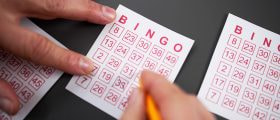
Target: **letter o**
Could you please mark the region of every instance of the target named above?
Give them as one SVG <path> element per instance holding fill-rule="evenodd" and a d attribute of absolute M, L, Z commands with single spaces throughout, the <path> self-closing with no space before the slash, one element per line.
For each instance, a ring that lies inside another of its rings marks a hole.
<path fill-rule="evenodd" d="M 180 44 L 178 43 L 174 45 L 174 51 L 177 52 L 181 52 L 183 48 L 184 47 Z"/>

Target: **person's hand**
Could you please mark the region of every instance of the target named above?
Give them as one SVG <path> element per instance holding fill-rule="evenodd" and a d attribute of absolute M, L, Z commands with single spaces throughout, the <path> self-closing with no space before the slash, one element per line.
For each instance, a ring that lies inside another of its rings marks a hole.
<path fill-rule="evenodd" d="M 114 9 L 102 5 L 97 3 L 90 0 L 0 0 L 0 48 L 9 51 L 15 55 L 31 61 L 35 63 L 50 66 L 64 71 L 69 73 L 76 74 L 86 74 L 90 73 L 93 69 L 93 63 L 89 59 L 82 55 L 72 51 L 59 47 L 45 37 L 21 27 L 20 22 L 21 18 L 26 17 L 34 17 L 44 19 L 64 18 L 67 19 L 85 21 L 101 24 L 105 24 L 111 22 L 115 19 L 116 14 Z M 4 80 L 0 80 L 0 109 L 10 114 L 14 114 L 18 111 L 19 107 L 19 103 L 16 95 L 8 84 Z"/>
<path fill-rule="evenodd" d="M 144 99 L 145 94 L 150 94 L 156 104 L 161 116 L 162 120 L 215 120 L 212 114 L 206 110 L 206 109 L 199 101 L 195 96 L 184 93 L 180 88 L 173 84 L 167 81 L 164 77 L 152 72 L 143 71 L 141 77 L 142 82 L 143 86 L 143 90 L 135 89 L 129 99 L 128 105 L 121 118 L 121 120 L 128 120 L 132 119 L 137 120 L 144 120 L 146 115 Z"/>

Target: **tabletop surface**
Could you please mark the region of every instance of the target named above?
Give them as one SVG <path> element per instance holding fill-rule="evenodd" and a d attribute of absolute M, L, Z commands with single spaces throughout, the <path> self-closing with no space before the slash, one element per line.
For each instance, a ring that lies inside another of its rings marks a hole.
<path fill-rule="evenodd" d="M 213 53 L 228 14 L 231 13 L 242 18 L 276 33 L 280 34 L 280 1 L 278 0 L 97 0 L 97 2 L 116 8 L 120 4 L 121 4 L 146 17 L 176 32 L 177 32 L 196 41 L 187 59 L 175 81 L 175 83 L 188 93 L 197 94 L 199 90 Z M 64 74 L 36 106 L 26 118 L 28 120 L 47 120 L 78 119 L 86 120 L 89 119 L 115 119 L 83 100 L 66 90 L 65 88 L 72 76 L 69 74 Z M 81 22 L 59 19 L 48 21 L 33 19 L 32 20 L 40 27 L 67 47 L 72 50 L 80 53 L 86 55 L 88 51 L 102 30 L 104 26 L 85 22 Z M 222 120 L 224 118 L 217 116 L 217 118 Z"/>

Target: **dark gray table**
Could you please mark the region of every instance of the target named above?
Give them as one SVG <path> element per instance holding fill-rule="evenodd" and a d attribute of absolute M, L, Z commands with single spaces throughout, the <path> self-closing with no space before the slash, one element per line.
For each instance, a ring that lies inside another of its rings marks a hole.
<path fill-rule="evenodd" d="M 258 25 L 280 34 L 280 0 L 102 0 L 104 1 L 98 0 L 96 1 L 115 8 L 117 8 L 118 4 L 122 4 L 127 7 L 156 22 L 168 28 L 195 40 L 195 43 L 188 57 L 175 82 L 187 92 L 197 94 L 203 79 L 220 34 L 223 28 L 226 19 L 229 12 Z M 84 120 L 89 119 L 114 119 L 97 108 L 84 101 L 66 90 L 65 87 L 73 75 L 64 74 L 38 104 L 26 118 L 29 120 L 47 120 L 80 119 Z M 51 35 L 70 49 L 83 54 L 86 54 L 103 28 L 104 26 L 82 22 L 78 22 L 59 19 L 60 20 L 45 21 L 33 19 L 33 21 Z M 219 120 L 224 118 L 218 117 Z"/>

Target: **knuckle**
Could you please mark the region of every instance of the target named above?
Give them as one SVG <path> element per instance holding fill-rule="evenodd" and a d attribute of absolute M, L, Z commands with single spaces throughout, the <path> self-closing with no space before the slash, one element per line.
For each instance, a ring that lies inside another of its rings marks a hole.
<path fill-rule="evenodd" d="M 80 55 L 79 57 L 78 55 L 67 52 L 66 53 L 65 55 L 64 53 L 64 58 L 63 56 L 61 62 L 65 63 L 67 66 L 78 66 L 78 64 L 81 58 L 80 59 Z"/>
<path fill-rule="evenodd" d="M 38 61 L 44 59 L 44 56 L 46 56 L 51 53 L 50 52 L 52 48 L 52 47 L 49 41 L 43 37 L 39 35 L 35 34 L 37 35 L 34 35 L 31 39 L 31 50 L 30 48 L 28 53 L 31 53 L 27 56 L 29 56 L 30 60 L 40 62 Z M 30 46 L 30 45 L 27 45 L 27 47 Z M 30 44 L 30 43 L 28 43 L 26 44 Z"/>
<path fill-rule="evenodd" d="M 66 0 L 45 0 L 45 5 L 44 3 L 45 6 L 44 7 L 45 11 L 52 13 L 57 11 L 61 11 L 65 8 Z"/>

